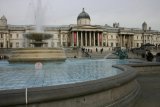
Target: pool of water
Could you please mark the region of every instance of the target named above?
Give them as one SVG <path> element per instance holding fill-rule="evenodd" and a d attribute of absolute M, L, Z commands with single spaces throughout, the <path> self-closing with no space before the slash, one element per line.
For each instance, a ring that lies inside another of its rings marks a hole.
<path fill-rule="evenodd" d="M 35 69 L 35 64 L 32 63 L 28 64 L 9 64 L 8 61 L 0 61 L 0 90 L 13 89 L 17 89 L 35 87 L 53 86 L 56 85 L 69 84 L 79 82 L 89 81 L 112 76 L 122 73 L 122 71 L 118 69 L 112 67 L 112 65 L 117 64 L 124 64 L 129 62 L 127 60 L 107 59 L 96 60 L 90 59 L 68 59 L 64 62 L 56 62 L 42 63 L 42 69 Z"/>

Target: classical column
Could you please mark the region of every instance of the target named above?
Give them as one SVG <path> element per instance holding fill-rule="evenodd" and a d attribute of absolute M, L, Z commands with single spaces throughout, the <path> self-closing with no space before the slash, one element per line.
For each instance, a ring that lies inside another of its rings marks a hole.
<path fill-rule="evenodd" d="M 125 35 L 123 35 L 123 47 L 125 47 Z"/>
<path fill-rule="evenodd" d="M 82 36 L 83 32 L 81 30 L 81 45 L 83 48 L 83 34 Z"/>
<path fill-rule="evenodd" d="M 62 34 L 60 34 L 60 42 L 61 44 L 60 45 L 62 46 Z"/>
<path fill-rule="evenodd" d="M 123 42 L 122 40 L 123 36 L 122 38 L 123 35 L 120 36 L 121 47 L 123 47 Z"/>
<path fill-rule="evenodd" d="M 74 46 L 77 46 L 77 34 L 78 33 L 74 32 Z"/>
<path fill-rule="evenodd" d="M 90 45 L 91 47 L 91 30 L 89 33 L 89 37 Z"/>
<path fill-rule="evenodd" d="M 99 36 L 99 46 L 102 46 L 102 33 L 100 31 Z"/>
<path fill-rule="evenodd" d="M 94 41 L 94 47 L 95 45 L 95 31 L 93 35 L 94 39 L 93 37 Z"/>
<path fill-rule="evenodd" d="M 87 32 L 85 30 L 85 46 L 87 46 Z"/>
<path fill-rule="evenodd" d="M 130 46 L 130 35 L 128 35 L 128 37 L 127 42 L 129 48 Z"/>
<path fill-rule="evenodd" d="M 129 48 L 131 48 L 132 42 L 132 38 L 130 34 L 129 37 L 130 44 Z"/>
<path fill-rule="evenodd" d="M 107 43 L 108 39 L 107 37 L 108 37 L 107 33 L 105 36 L 105 46 L 107 46 L 108 42 Z"/>
<path fill-rule="evenodd" d="M 74 47 L 74 32 L 72 32 L 72 37 L 71 35 L 72 39 L 72 47 Z"/>
<path fill-rule="evenodd" d="M 103 48 L 103 33 L 101 33 L 101 45 Z"/>
<path fill-rule="evenodd" d="M 99 31 L 97 36 L 98 36 L 97 42 L 98 40 L 98 47 L 100 43 L 99 44 L 100 41 L 99 40 Z"/>
<path fill-rule="evenodd" d="M 118 35 L 118 46 L 121 47 L 120 39 L 120 35 Z"/>
<path fill-rule="evenodd" d="M 6 38 L 6 34 L 2 34 L 4 39 L 4 46 L 2 47 L 7 48 L 7 46 L 6 41 L 7 43 Z"/>
<path fill-rule="evenodd" d="M 10 38 L 9 34 L 6 34 L 7 38 L 7 47 L 10 48 L 9 43 L 10 45 Z"/>
<path fill-rule="evenodd" d="M 76 34 L 77 38 L 77 48 L 79 45 L 79 40 L 78 36 L 79 38 L 78 34 L 78 30 L 77 32 L 77 36 Z"/>
<path fill-rule="evenodd" d="M 134 35 L 132 35 L 131 40 L 132 38 L 131 43 L 131 47 L 135 47 L 133 46 L 134 44 Z"/>

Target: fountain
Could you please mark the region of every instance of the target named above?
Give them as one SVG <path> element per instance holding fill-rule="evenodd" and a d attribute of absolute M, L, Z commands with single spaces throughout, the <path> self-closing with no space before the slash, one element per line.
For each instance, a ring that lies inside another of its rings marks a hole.
<path fill-rule="evenodd" d="M 13 51 L 13 55 L 9 58 L 9 62 L 38 62 L 36 66 L 34 63 L 9 63 L 6 61 L 0 61 L 0 106 L 25 107 L 81 107 L 126 107 L 131 107 L 138 96 L 140 91 L 140 87 L 135 78 L 136 77 L 136 73 L 134 69 L 128 66 L 124 65 L 116 65 L 112 67 L 113 64 L 122 64 L 129 62 L 126 60 L 101 59 L 97 60 L 91 59 L 66 59 L 63 49 L 59 48 L 50 49 L 48 48 L 42 48 L 43 44 L 45 44 L 44 40 L 48 39 L 52 37 L 52 35 L 47 33 L 42 32 L 42 27 L 38 26 L 42 24 L 38 24 L 36 32 L 28 32 L 23 35 L 28 39 L 33 41 L 29 42 L 34 45 L 34 48 L 30 48 L 18 49 Z M 50 60 L 59 60 L 53 62 L 47 62 Z M 65 60 L 65 62 L 58 62 L 60 60 Z M 48 61 L 46 62 L 40 62 L 38 61 Z M 41 4 L 39 0 L 39 7 Z"/>
<path fill-rule="evenodd" d="M 44 11 L 42 7 L 41 0 L 39 0 L 38 3 L 35 13 L 35 20 L 36 24 L 35 31 L 33 32 L 28 32 L 23 34 L 25 38 L 26 38 L 33 41 L 29 43 L 32 44 L 34 48 L 25 48 L 17 49 L 12 51 L 12 55 L 10 56 L 8 61 L 12 63 L 15 62 L 28 62 L 51 61 L 64 61 L 66 58 L 65 53 L 63 49 L 59 47 L 60 48 L 44 48 L 43 45 L 48 43 L 44 42 L 44 40 L 50 39 L 52 36 L 52 34 L 46 33 L 44 32 L 43 25 L 43 19 L 42 15 Z"/>

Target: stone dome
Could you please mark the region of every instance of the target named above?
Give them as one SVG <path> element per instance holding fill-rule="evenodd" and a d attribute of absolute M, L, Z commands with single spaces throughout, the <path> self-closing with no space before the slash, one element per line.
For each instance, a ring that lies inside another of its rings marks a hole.
<path fill-rule="evenodd" d="M 144 21 L 142 25 L 143 26 L 147 25 L 148 24 Z"/>
<path fill-rule="evenodd" d="M 77 19 L 77 24 L 80 25 L 90 25 L 90 18 L 89 14 L 85 12 L 84 7 L 82 11 L 78 16 Z"/>
<path fill-rule="evenodd" d="M 142 29 L 145 30 L 147 30 L 147 23 L 145 21 L 142 25 Z"/>
<path fill-rule="evenodd" d="M 78 14 L 77 20 L 82 19 L 80 18 L 90 19 L 90 18 L 89 14 L 84 11 L 84 7 L 82 11 L 79 15 Z"/>
<path fill-rule="evenodd" d="M 3 15 L 1 18 L 1 20 L 7 20 L 5 16 Z"/>

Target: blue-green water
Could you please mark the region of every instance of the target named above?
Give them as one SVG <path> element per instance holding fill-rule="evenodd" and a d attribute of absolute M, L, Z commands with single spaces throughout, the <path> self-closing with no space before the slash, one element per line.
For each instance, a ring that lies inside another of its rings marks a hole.
<path fill-rule="evenodd" d="M 35 69 L 35 64 L 9 64 L 8 61 L 0 61 L 0 90 L 13 89 L 17 89 L 35 87 L 51 86 L 56 85 L 68 84 L 93 80 L 104 78 L 116 75 L 121 73 L 122 71 L 118 69 L 112 67 L 112 65 L 117 64 L 121 64 L 128 63 L 128 61 L 126 60 L 103 59 L 99 60 L 85 59 L 68 59 L 64 62 L 56 62 L 42 63 L 43 65 L 42 69 L 38 70 Z"/>

